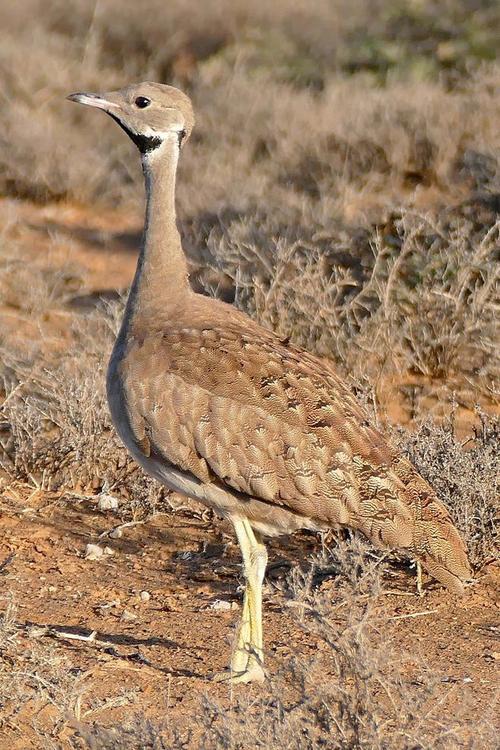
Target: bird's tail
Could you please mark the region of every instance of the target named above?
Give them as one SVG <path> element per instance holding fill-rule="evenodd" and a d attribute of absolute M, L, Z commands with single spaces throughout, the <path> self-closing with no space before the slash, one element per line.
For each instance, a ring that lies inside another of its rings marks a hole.
<path fill-rule="evenodd" d="M 412 540 L 412 552 L 430 574 L 449 589 L 457 593 L 462 593 L 466 582 L 473 579 L 465 545 L 446 508 L 439 500 L 431 487 L 417 472 L 410 462 L 399 456 L 391 468 L 405 487 L 405 501 L 413 519 Z"/>
<path fill-rule="evenodd" d="M 446 508 L 438 499 L 432 488 L 417 472 L 410 462 L 400 455 L 396 455 L 386 477 L 386 486 L 389 490 L 381 505 L 375 508 L 373 496 L 366 500 L 366 512 L 361 514 L 361 522 L 355 525 L 375 542 L 387 547 L 407 549 L 423 566 L 432 576 L 456 593 L 462 593 L 466 582 L 472 580 L 472 573 L 468 559 L 465 545 Z M 382 499 L 379 494 L 378 501 Z"/>

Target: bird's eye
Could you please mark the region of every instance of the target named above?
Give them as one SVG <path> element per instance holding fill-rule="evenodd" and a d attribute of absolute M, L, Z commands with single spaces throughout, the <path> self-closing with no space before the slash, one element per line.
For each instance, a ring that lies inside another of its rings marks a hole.
<path fill-rule="evenodd" d="M 145 97 L 140 96 L 135 99 L 135 104 L 138 108 L 143 109 L 149 106 L 151 102 L 151 100 L 150 99 Z"/>

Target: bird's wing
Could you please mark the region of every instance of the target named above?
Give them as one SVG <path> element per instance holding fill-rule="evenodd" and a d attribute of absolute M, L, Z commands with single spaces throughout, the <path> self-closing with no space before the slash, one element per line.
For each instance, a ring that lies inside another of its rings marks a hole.
<path fill-rule="evenodd" d="M 392 547 L 425 548 L 430 532 L 424 524 L 431 523 L 439 539 L 448 537 L 450 526 L 458 540 L 449 541 L 452 547 L 461 542 L 443 505 L 409 463 L 388 445 L 346 386 L 324 362 L 294 347 L 288 347 L 259 327 L 244 332 L 239 326 L 186 327 L 164 331 L 131 344 L 121 372 L 132 428 L 144 452 L 153 451 L 204 482 L 216 481 L 230 489 L 329 524 L 346 524 L 361 530 L 377 543 Z"/>
<path fill-rule="evenodd" d="M 238 491 L 317 519 L 354 523 L 354 515 L 362 512 L 363 495 L 370 504 L 366 511 L 373 515 L 377 502 L 395 493 L 391 483 L 398 482 L 397 477 L 386 478 L 394 455 L 379 433 L 371 426 L 365 413 L 342 381 L 312 356 L 280 343 L 263 332 L 247 334 L 233 328 L 171 329 L 130 349 L 122 375 L 133 428 L 140 440 L 150 442 L 155 451 L 183 470 L 189 471 L 203 481 L 215 479 Z"/>

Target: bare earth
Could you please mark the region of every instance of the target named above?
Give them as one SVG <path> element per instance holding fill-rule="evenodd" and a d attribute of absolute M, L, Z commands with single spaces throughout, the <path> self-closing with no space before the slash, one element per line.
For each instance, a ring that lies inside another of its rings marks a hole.
<path fill-rule="evenodd" d="M 240 605 L 240 561 L 238 549 L 222 524 L 208 529 L 188 512 L 158 516 L 146 524 L 124 529 L 122 538 L 104 540 L 113 553 L 95 561 L 84 559 L 85 546 L 115 525 L 111 513 L 99 513 L 94 499 L 65 500 L 35 491 L 28 497 L 11 491 L 2 503 L 0 561 L 9 561 L 2 571 L 2 590 L 8 589 L 17 605 L 23 651 L 29 651 L 37 639 L 52 639 L 55 653 L 65 657 L 79 678 L 79 716 L 108 725 L 136 712 L 159 721 L 191 724 L 201 695 L 207 694 L 228 709 L 232 700 L 230 687 L 210 682 L 212 672 L 226 668 Z M 443 700 L 451 711 L 456 700 L 471 722 L 487 714 L 493 697 L 498 664 L 498 604 L 493 593 L 499 577 L 491 565 L 481 572 L 480 583 L 461 600 L 432 585 L 422 599 L 414 594 L 414 581 L 404 573 L 386 585 L 391 591 L 378 600 L 387 639 L 399 650 L 411 652 L 412 679 L 418 679 L 423 663 L 430 665 L 446 686 Z M 303 534 L 271 545 L 270 566 L 265 604 L 265 623 L 269 671 L 276 669 L 278 660 L 292 653 L 312 654 L 317 645 L 298 627 L 296 614 L 272 584 L 320 545 L 315 537 Z M 40 738 L 31 727 L 34 716 L 39 726 L 49 725 L 57 709 L 33 697 L 18 714 L 14 705 L 7 707 L 7 716 L 0 735 L 3 748 L 39 748 Z M 62 742 L 75 731 L 70 722 L 58 726 L 56 741 Z M 71 635 L 88 636 L 95 631 L 95 641 L 72 640 Z M 140 597 L 145 590 L 151 597 L 145 602 Z"/>

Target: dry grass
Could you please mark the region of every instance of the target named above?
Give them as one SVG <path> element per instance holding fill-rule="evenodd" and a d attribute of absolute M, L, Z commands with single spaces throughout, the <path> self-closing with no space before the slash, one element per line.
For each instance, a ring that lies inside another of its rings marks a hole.
<path fill-rule="evenodd" d="M 111 122 L 63 101 L 71 90 L 107 90 L 134 80 L 154 79 L 180 84 L 192 95 L 199 122 L 182 159 L 178 198 L 181 227 L 198 288 L 233 302 L 282 335 L 336 362 L 345 373 L 374 384 L 374 403 L 402 394 L 412 421 L 427 414 L 429 392 L 439 388 L 441 403 L 498 405 L 496 345 L 500 187 L 499 70 L 496 54 L 497 3 L 487 0 L 444 2 L 311 2 L 222 0 L 213 3 L 149 0 L 147 6 L 121 0 L 28 1 L 0 6 L 4 37 L 0 54 L 0 192 L 18 201 L 94 204 L 100 213 L 115 205 L 138 213 L 141 191 L 138 158 Z M 448 695 L 432 670 L 393 648 L 383 613 L 380 558 L 354 540 L 313 562 L 308 574 L 295 573 L 281 595 L 319 649 L 314 660 L 297 653 L 255 698 L 235 697 L 229 712 L 209 700 L 199 704 L 199 750 L 359 748 L 494 748 L 496 739 L 485 715 L 473 726 L 458 713 L 443 720 Z M 142 518 L 165 501 L 163 490 L 142 475 L 113 434 L 104 397 L 104 368 L 121 310 L 121 302 L 80 311 L 69 303 L 87 288 L 86 272 L 72 260 L 66 237 L 53 236 L 40 249 L 23 245 L 23 226 L 7 225 L 0 236 L 0 304 L 5 323 L 0 334 L 0 486 L 28 486 L 70 497 L 108 492 L 120 496 L 123 520 Z M 18 712 L 32 699 L 50 707 L 52 727 L 69 720 L 79 731 L 68 740 L 77 749 L 126 750 L 194 747 L 187 723 L 159 727 L 139 718 L 105 728 L 80 711 L 88 677 L 73 673 L 47 642 L 17 625 L 10 604 L 0 626 L 0 703 L 4 722 L 15 722 Z M 497 421 L 477 412 L 475 440 L 463 443 L 450 420 L 396 433 L 395 438 L 450 509 L 478 569 L 493 556 L 498 537 L 495 526 Z M 49 732 L 36 726 L 42 748 L 59 748 Z M 334 584 L 321 585 L 327 571 L 335 575 Z M 397 379 L 396 390 L 386 391 L 389 379 Z"/>
<path fill-rule="evenodd" d="M 142 192 L 137 158 L 110 121 L 65 102 L 63 96 L 75 88 L 103 90 L 139 77 L 179 82 L 190 90 L 198 117 L 197 129 L 182 159 L 178 201 L 182 228 L 202 285 L 238 304 L 298 343 L 343 363 L 349 371 L 374 380 L 400 370 L 447 381 L 467 407 L 474 403 L 468 383 L 489 398 L 497 399 L 494 323 L 498 291 L 499 134 L 498 68 L 491 31 L 498 13 L 496 3 L 465 0 L 438 8 L 432 3 L 377 3 L 378 15 L 361 2 L 318 3 L 312 11 L 307 3 L 266 3 L 196 4 L 196 12 L 187 13 L 184 2 L 150 3 L 150 13 L 115 0 L 54 2 L 41 13 L 39 0 L 30 0 L 20 8 L 0 11 L 8 33 L 0 58 L 4 77 L 0 125 L 6 144 L 0 147 L 0 188 L 5 194 L 39 201 L 68 200 L 137 206 Z M 8 283 L 17 268 L 13 263 L 3 274 Z"/>
<path fill-rule="evenodd" d="M 50 244 L 49 252 L 37 254 L 36 258 L 28 257 L 23 242 L 16 235 L 22 228 L 19 221 L 12 218 L 12 224 L 7 223 L 0 233 L 0 302 L 13 315 L 26 319 L 42 318 L 50 310 L 64 305 L 85 287 L 85 270 L 71 259 L 71 247 L 65 239 L 54 236 Z"/>
<path fill-rule="evenodd" d="M 165 490 L 144 474 L 132 460 L 112 429 L 108 412 L 104 387 L 106 363 L 117 328 L 118 317 L 122 312 L 122 305 L 112 306 L 93 313 L 82 322 L 76 315 L 71 322 L 72 345 L 61 352 L 25 362 L 11 358 L 9 370 L 11 381 L 2 410 L 3 418 L 9 427 L 4 442 L 4 452 L 0 454 L 0 467 L 4 468 L 11 480 L 52 492 L 77 496 L 82 493 L 98 496 L 101 492 L 110 493 L 126 501 L 121 507 L 125 519 L 137 518 L 156 509 L 157 503 L 165 496 Z"/>
<path fill-rule="evenodd" d="M 495 318 L 498 281 L 495 266 L 500 227 L 498 223 L 475 234 L 470 222 L 454 217 L 433 221 L 432 216 L 406 211 L 394 214 L 371 234 L 361 232 L 351 243 L 340 228 L 327 235 L 319 231 L 308 237 L 290 228 L 275 232 L 255 217 L 231 218 L 205 235 L 214 263 L 225 273 L 223 293 L 262 322 L 300 345 L 341 362 L 349 372 L 361 376 L 370 374 L 374 380 L 386 369 L 412 372 L 453 382 L 457 375 L 465 376 L 490 396 L 494 396 L 497 367 Z"/>
<path fill-rule="evenodd" d="M 295 3 L 293 13 L 287 0 L 269 4 L 238 2 L 197 3 L 190 13 L 183 2 L 149 2 L 150 12 L 122 0 L 55 2 L 49 4 L 28 0 L 14 10 L 4 6 L 0 20 L 7 33 L 0 57 L 3 79 L 0 121 L 5 146 L 0 147 L 0 184 L 4 192 L 34 199 L 135 200 L 138 170 L 129 147 L 112 126 L 65 102 L 63 96 L 73 89 L 104 90 L 141 78 L 176 81 L 191 89 L 199 121 L 194 143 L 186 153 L 181 203 L 185 211 L 218 210 L 229 195 L 237 196 L 238 207 L 257 201 L 265 188 L 272 213 L 320 200 L 322 215 L 367 212 L 372 200 L 387 207 L 405 189 L 411 202 L 415 190 L 456 188 L 471 182 L 486 188 L 497 175 L 498 131 L 498 101 L 494 93 L 498 80 L 492 31 L 498 11 L 495 3 L 466 0 L 438 9 L 430 1 L 412 9 L 380 0 L 378 18 L 375 22 L 372 4 L 339 2 Z M 431 59 L 437 62 L 435 69 L 422 69 Z M 398 28 L 398 42 L 389 41 Z"/>

